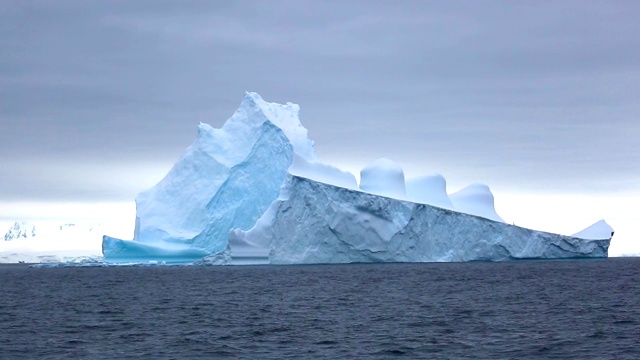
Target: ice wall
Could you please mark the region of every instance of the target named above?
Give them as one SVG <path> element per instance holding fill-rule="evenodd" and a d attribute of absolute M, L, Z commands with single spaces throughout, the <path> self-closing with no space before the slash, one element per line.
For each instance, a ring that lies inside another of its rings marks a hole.
<path fill-rule="evenodd" d="M 245 247 L 238 252 L 246 251 L 252 244 L 255 251 L 261 248 L 270 250 L 270 262 L 276 264 L 375 262 L 411 262 L 540 259 L 607 257 L 609 240 L 588 240 L 531 230 L 476 216 L 422 204 L 403 201 L 338 187 L 291 175 L 282 191 L 281 199 L 276 201 L 254 228 L 248 231 L 235 230 L 230 233 L 231 255 L 235 255 L 234 244 L 241 244 Z"/>

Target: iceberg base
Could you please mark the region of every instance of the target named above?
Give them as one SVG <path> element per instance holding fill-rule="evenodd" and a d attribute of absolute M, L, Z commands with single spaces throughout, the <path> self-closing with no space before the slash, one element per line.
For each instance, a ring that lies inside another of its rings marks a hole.
<path fill-rule="evenodd" d="M 107 236 L 103 236 L 102 249 L 105 263 L 165 263 L 169 264 L 182 263 L 190 263 L 201 259 L 210 254 L 200 248 L 186 247 L 165 247 L 158 245 L 152 245 L 135 241 L 127 241 Z"/>

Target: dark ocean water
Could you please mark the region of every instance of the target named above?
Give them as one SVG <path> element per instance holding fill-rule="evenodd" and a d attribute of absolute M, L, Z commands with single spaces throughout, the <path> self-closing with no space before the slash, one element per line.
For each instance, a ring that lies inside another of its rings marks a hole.
<path fill-rule="evenodd" d="M 24 265 L 0 266 L 0 359 L 101 359 L 288 358 L 390 358 L 394 357 L 444 359 L 465 358 L 490 359 L 551 358 L 602 359 L 640 359 L 640 258 L 625 258 L 594 261 L 549 261 L 482 263 L 398 264 L 298 266 L 49 268 L 30 268 Z"/>

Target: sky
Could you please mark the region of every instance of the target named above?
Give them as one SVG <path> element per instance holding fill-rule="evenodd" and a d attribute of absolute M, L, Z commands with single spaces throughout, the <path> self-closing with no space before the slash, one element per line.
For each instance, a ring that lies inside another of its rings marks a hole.
<path fill-rule="evenodd" d="M 356 173 L 375 158 L 388 157 L 403 166 L 407 177 L 437 173 L 446 176 L 449 193 L 475 182 L 487 183 L 495 194 L 497 211 L 506 221 L 527 227 L 570 235 L 603 218 L 616 230 L 611 253 L 640 253 L 640 21 L 640 2 L 634 1 L 286 1 L 4 1 L 0 2 L 0 158 L 0 225 L 17 219 L 98 218 L 133 227 L 135 195 L 159 181 L 194 139 L 199 121 L 218 127 L 238 108 L 245 91 L 257 91 L 266 101 L 299 103 L 301 120 L 316 145 L 321 161 Z"/>

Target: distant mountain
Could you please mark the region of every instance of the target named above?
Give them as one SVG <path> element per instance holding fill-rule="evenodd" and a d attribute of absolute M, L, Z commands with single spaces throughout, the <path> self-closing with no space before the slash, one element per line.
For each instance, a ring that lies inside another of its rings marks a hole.
<path fill-rule="evenodd" d="M 100 231 L 102 225 L 91 223 L 87 224 L 65 223 L 60 224 L 48 222 L 39 223 L 35 223 L 23 221 L 16 221 L 6 232 L 4 236 L 4 241 L 12 241 L 35 238 L 43 238 L 76 237 L 80 235 L 91 235 Z"/>
<path fill-rule="evenodd" d="M 5 241 L 0 240 L 0 263 L 16 263 L 73 262 L 84 261 L 88 259 L 97 259 L 102 257 L 102 236 L 107 231 L 118 231 L 124 234 L 133 232 L 132 224 L 125 224 L 114 222 L 108 222 L 103 223 L 97 219 L 83 219 L 73 219 L 35 220 L 15 219 L 9 223 L 5 222 L 0 225 L 0 237 L 3 233 Z"/>
<path fill-rule="evenodd" d="M 5 233 L 4 238 L 5 241 L 10 241 L 21 238 L 30 238 L 36 236 L 36 228 L 35 224 L 30 223 L 26 222 L 15 222 L 13 226 Z"/>

